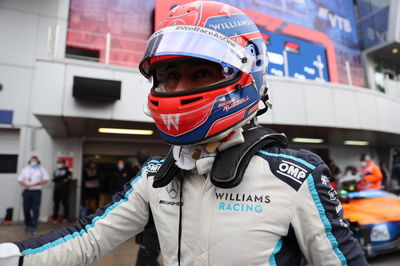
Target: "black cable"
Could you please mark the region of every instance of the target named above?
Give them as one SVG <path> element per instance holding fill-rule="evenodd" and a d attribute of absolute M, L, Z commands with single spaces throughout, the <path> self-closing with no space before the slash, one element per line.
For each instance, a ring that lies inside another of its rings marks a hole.
<path fill-rule="evenodd" d="M 178 238 L 178 266 L 180 266 L 181 256 L 181 245 L 182 227 L 182 216 L 183 210 L 182 208 L 183 204 L 182 200 L 183 194 L 183 184 L 182 169 L 179 173 L 180 179 L 180 184 L 181 182 L 180 189 L 180 193 L 179 212 L 179 219 Z"/>

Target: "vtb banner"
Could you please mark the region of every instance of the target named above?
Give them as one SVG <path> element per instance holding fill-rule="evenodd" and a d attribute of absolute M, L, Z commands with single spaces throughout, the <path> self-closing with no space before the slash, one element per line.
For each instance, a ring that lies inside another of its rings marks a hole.
<path fill-rule="evenodd" d="M 301 79 L 324 81 L 361 86 L 366 86 L 365 73 L 361 64 L 361 54 L 359 49 L 357 32 L 352 1 L 344 0 L 245 0 L 220 0 L 244 11 L 258 26 L 266 42 L 270 63 L 268 71 L 270 75 L 291 77 Z M 104 0 L 100 1 L 86 0 L 71 0 L 67 46 L 67 53 L 88 55 L 101 62 L 107 62 L 114 64 L 136 66 L 144 52 L 146 41 L 169 10 L 177 5 L 189 2 L 188 0 L 150 0 L 146 1 Z M 213 26 L 226 29 L 244 24 L 239 21 L 230 25 L 218 24 L 216 17 Z"/>

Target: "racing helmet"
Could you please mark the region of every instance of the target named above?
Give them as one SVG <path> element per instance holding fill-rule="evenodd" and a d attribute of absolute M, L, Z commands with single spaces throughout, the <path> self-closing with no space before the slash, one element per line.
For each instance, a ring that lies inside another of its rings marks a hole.
<path fill-rule="evenodd" d="M 148 96 L 148 102 L 144 112 L 152 117 L 162 138 L 167 142 L 174 145 L 184 145 L 206 143 L 224 138 L 234 130 L 242 126 L 262 111 L 258 108 L 260 100 L 267 101 L 266 75 L 268 62 L 265 42 L 256 25 L 245 13 L 234 7 L 223 3 L 211 1 L 198 1 L 174 7 L 160 23 L 156 32 L 149 38 L 143 58 L 139 65 L 139 69 L 146 78 L 153 80 L 153 86 Z M 165 91 L 165 78 L 169 76 L 168 69 L 175 64 L 181 64 L 186 62 L 194 65 L 211 64 L 217 67 L 220 77 L 218 81 L 206 85 L 179 91 Z"/>

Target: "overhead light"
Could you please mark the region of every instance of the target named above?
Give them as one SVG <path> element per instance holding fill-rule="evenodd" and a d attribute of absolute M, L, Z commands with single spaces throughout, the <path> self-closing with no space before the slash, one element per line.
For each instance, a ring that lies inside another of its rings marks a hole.
<path fill-rule="evenodd" d="M 323 143 L 324 141 L 323 139 L 309 138 L 293 138 L 292 140 L 293 142 L 304 143 Z"/>
<path fill-rule="evenodd" d="M 393 48 L 392 51 L 393 54 L 395 54 L 399 52 L 399 49 L 397 48 Z"/>
<path fill-rule="evenodd" d="M 153 130 L 134 129 L 130 129 L 114 128 L 99 128 L 98 131 L 99 133 L 118 134 L 123 134 L 142 135 L 151 135 L 153 134 Z"/>
<path fill-rule="evenodd" d="M 348 145 L 361 146 L 368 146 L 369 144 L 369 142 L 367 141 L 362 141 L 350 140 L 346 140 L 345 142 L 344 140 L 344 145 Z"/>

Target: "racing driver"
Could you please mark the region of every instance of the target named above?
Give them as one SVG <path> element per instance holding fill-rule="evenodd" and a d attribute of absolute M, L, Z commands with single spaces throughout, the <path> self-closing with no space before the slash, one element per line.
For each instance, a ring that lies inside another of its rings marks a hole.
<path fill-rule="evenodd" d="M 298 265 L 303 255 L 311 265 L 368 265 L 359 244 L 343 219 L 343 212 L 335 192 L 329 183 L 329 169 L 319 157 L 309 151 L 287 149 L 285 136 L 257 125 L 256 116 L 267 110 L 268 102 L 266 82 L 267 62 L 266 45 L 256 25 L 241 11 L 229 5 L 211 1 L 199 1 L 174 7 L 148 41 L 147 48 L 138 69 L 153 82 L 145 112 L 153 118 L 162 138 L 173 147 L 165 158 L 155 157 L 149 159 L 135 178 L 126 183 L 123 190 L 115 195 L 111 203 L 97 210 L 95 214 L 81 219 L 73 225 L 38 237 L 15 243 L 5 243 L 0 246 L 0 264 L 9 266 L 24 265 L 84 265 L 92 263 L 144 229 L 151 209 L 159 238 L 164 264 L 170 266 L 215 265 Z"/>

